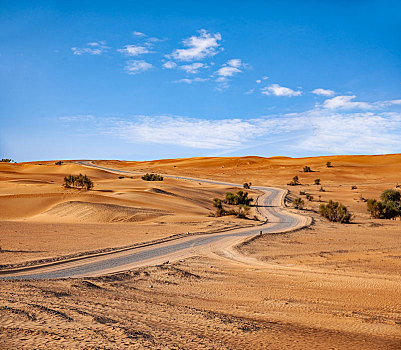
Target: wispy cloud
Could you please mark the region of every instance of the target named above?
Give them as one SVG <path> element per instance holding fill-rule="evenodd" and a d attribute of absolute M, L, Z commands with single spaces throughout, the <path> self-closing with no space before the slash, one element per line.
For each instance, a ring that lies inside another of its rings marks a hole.
<path fill-rule="evenodd" d="M 299 96 L 303 93 L 299 90 L 294 90 L 290 88 L 284 87 L 277 84 L 272 84 L 269 86 L 265 87 L 261 89 L 261 93 L 265 95 L 284 96 L 290 97 L 295 96 Z"/>
<path fill-rule="evenodd" d="M 199 69 L 203 68 L 207 68 L 208 67 L 207 65 L 203 63 L 196 62 L 194 63 L 180 66 L 179 68 L 185 71 L 185 72 L 193 74 L 198 73 Z"/>
<path fill-rule="evenodd" d="M 347 96 L 337 96 L 333 98 L 325 100 L 322 105 L 323 108 L 330 109 L 345 109 L 343 110 L 350 109 L 371 109 L 375 107 L 375 105 L 367 102 L 362 102 L 352 101 L 357 97 L 354 95 L 351 95 Z"/>
<path fill-rule="evenodd" d="M 208 80 L 208 79 L 196 77 L 196 78 L 193 79 L 185 78 L 173 81 L 175 82 L 173 83 L 183 83 L 192 84 L 194 82 L 204 82 Z"/>
<path fill-rule="evenodd" d="M 124 68 L 127 74 L 133 75 L 149 70 L 153 68 L 153 65 L 143 60 L 129 60 L 131 61 L 127 61 L 125 68 Z"/>
<path fill-rule="evenodd" d="M 192 36 L 189 38 L 183 40 L 183 45 L 187 48 L 181 49 L 177 49 L 166 57 L 174 59 L 181 61 L 186 61 L 199 60 L 209 56 L 213 56 L 218 53 L 219 41 L 221 41 L 221 37 L 220 33 L 214 33 L 216 34 L 208 33 L 205 29 L 201 29 L 198 36 Z"/>
<path fill-rule="evenodd" d="M 401 113 L 388 112 L 376 113 L 368 112 L 362 113 L 334 112 L 329 110 L 313 109 L 305 112 L 248 119 L 237 118 L 233 119 L 213 120 L 178 116 L 158 116 L 154 117 L 142 116 L 137 117 L 132 121 L 119 122 L 112 127 L 110 132 L 123 138 L 129 142 L 138 143 L 150 143 L 167 144 L 193 148 L 215 150 L 238 150 L 281 139 L 293 139 L 293 143 L 284 143 L 282 151 L 303 151 L 307 153 L 336 154 L 373 153 L 391 153 L 401 151 L 401 143 L 399 136 Z"/>
<path fill-rule="evenodd" d="M 135 36 L 140 37 L 144 37 L 147 35 L 143 33 L 138 31 L 134 31 L 131 33 Z"/>
<path fill-rule="evenodd" d="M 171 61 L 168 61 L 164 63 L 163 64 L 162 66 L 167 69 L 172 69 L 178 66 L 177 65 L 175 62 Z"/>
<path fill-rule="evenodd" d="M 239 68 L 242 68 L 246 66 L 241 60 L 242 59 L 231 59 L 225 64 L 217 71 L 216 72 L 217 75 L 223 77 L 231 77 L 238 73 L 242 72 L 243 71 Z"/>
<path fill-rule="evenodd" d="M 100 42 L 93 42 L 87 43 L 87 47 L 80 48 L 76 47 L 72 47 L 71 50 L 72 50 L 74 55 L 81 55 L 86 54 L 95 55 L 99 55 L 107 51 L 111 47 L 106 46 L 106 42 L 102 41 L 98 41 Z"/>
<path fill-rule="evenodd" d="M 311 93 L 318 95 L 329 97 L 333 96 L 336 93 L 332 90 L 319 88 L 312 90 Z"/>
<path fill-rule="evenodd" d="M 117 49 L 117 51 L 127 56 L 137 56 L 143 54 L 150 53 L 149 47 L 138 45 L 125 45 L 123 49 Z"/>

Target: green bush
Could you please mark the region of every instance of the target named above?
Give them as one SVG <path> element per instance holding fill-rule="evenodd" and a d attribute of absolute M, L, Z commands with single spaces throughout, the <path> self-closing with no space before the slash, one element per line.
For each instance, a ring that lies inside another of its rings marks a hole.
<path fill-rule="evenodd" d="M 247 183 L 247 182 L 243 184 L 243 188 L 246 189 L 250 189 L 252 184 L 251 182 Z"/>
<path fill-rule="evenodd" d="M 293 186 L 300 185 L 298 176 L 294 176 L 291 182 L 286 185 Z"/>
<path fill-rule="evenodd" d="M 143 180 L 148 181 L 163 181 L 163 176 L 156 174 L 152 173 L 148 173 L 143 176 L 142 177 Z"/>
<path fill-rule="evenodd" d="M 367 199 L 367 209 L 371 216 L 371 217 L 381 219 L 392 219 L 397 217 L 401 217 L 401 193 L 395 190 L 390 189 L 384 191 L 381 195 L 382 202 L 375 199 Z"/>
<path fill-rule="evenodd" d="M 326 167 L 331 168 L 329 167 L 333 167 L 332 163 L 329 161 L 326 163 Z"/>
<path fill-rule="evenodd" d="M 69 188 L 79 188 L 89 190 L 93 188 L 94 186 L 93 182 L 85 175 L 80 174 L 78 175 L 69 175 L 65 177 L 64 178 L 64 187 Z"/>
<path fill-rule="evenodd" d="M 308 166 L 304 166 L 303 171 L 304 172 L 312 172 L 311 168 Z"/>
<path fill-rule="evenodd" d="M 331 200 L 326 204 L 321 204 L 319 208 L 319 212 L 321 216 L 326 218 L 327 219 L 332 222 L 349 223 L 352 219 L 352 215 L 348 210 L 346 206 L 338 202 L 335 202 Z"/>
<path fill-rule="evenodd" d="M 295 209 L 302 209 L 305 203 L 301 198 L 296 198 L 292 201 L 292 205 L 293 205 Z"/>
<path fill-rule="evenodd" d="M 250 204 L 253 200 L 253 199 L 248 197 L 248 192 L 245 192 L 241 190 L 239 190 L 236 195 L 231 192 L 227 192 L 225 198 L 225 203 L 226 203 L 230 205 L 250 205 Z"/>

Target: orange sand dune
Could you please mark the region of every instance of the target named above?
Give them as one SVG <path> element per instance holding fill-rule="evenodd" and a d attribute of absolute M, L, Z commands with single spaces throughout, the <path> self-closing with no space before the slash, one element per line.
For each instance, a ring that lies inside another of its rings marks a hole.
<path fill-rule="evenodd" d="M 338 156 L 307 158 L 211 157 L 134 162 L 108 160 L 94 161 L 99 165 L 142 173 L 152 172 L 222 180 L 241 183 L 250 181 L 255 185 L 270 185 L 289 189 L 289 198 L 300 197 L 306 202 L 304 210 L 296 212 L 313 217 L 313 226 L 293 233 L 258 237 L 236 248 L 236 252 L 244 258 L 240 262 L 212 254 L 98 278 L 49 281 L 0 281 L 0 347 L 6 349 L 120 348 L 291 349 L 401 349 L 399 297 L 401 293 L 401 221 L 371 219 L 366 210 L 366 198 L 378 198 L 383 190 L 396 187 L 401 181 L 401 154 L 376 156 Z M 139 174 L 122 178 L 115 174 L 70 163 L 56 167 L 52 161 L 18 164 L 0 164 L 0 263 L 15 263 L 141 242 L 187 231 L 207 231 L 248 224 L 250 220 L 209 217 L 213 197 L 223 197 L 225 192 L 234 188 L 166 178 L 161 183 L 141 181 Z M 331 199 L 345 203 L 355 216 L 352 224 L 344 225 L 328 222 L 317 214 L 318 205 Z M 60 187 L 65 174 L 87 173 L 96 182 L 94 191 L 67 190 Z M 295 175 L 299 177 L 301 186 L 286 186 Z M 310 166 L 314 172 L 303 173 L 303 166 Z M 314 197 L 310 202 L 305 198 L 305 191 Z M 314 185 L 314 179 L 320 179 L 321 185 Z M 333 167 L 325 166 L 331 160 Z"/>

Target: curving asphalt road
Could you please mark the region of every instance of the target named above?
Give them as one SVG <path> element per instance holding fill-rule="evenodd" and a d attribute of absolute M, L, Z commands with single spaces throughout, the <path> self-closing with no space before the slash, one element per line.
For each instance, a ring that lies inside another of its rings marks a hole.
<path fill-rule="evenodd" d="M 86 258 L 81 261 L 68 261 L 59 263 L 55 266 L 40 266 L 23 271 L 23 270 L 0 276 L 0 279 L 50 279 L 74 277 L 87 277 L 127 270 L 134 267 L 157 264 L 167 260 L 179 259 L 199 254 L 204 250 L 221 250 L 225 247 L 227 248 L 259 233 L 275 233 L 289 231 L 306 225 L 305 218 L 285 211 L 282 207 L 282 200 L 285 194 L 284 190 L 271 187 L 265 187 L 253 186 L 264 193 L 259 199 L 257 204 L 260 212 L 267 220 L 263 225 L 246 229 L 238 229 L 222 234 L 209 234 L 185 237 L 178 241 L 158 244 L 144 248 L 134 248 L 123 252 L 119 252 L 100 257 Z M 206 183 L 242 187 L 237 184 L 170 175 L 162 175 L 169 178 L 188 180 Z M 83 165 L 115 173 L 138 174 L 134 172 L 107 168 L 85 162 L 77 162 Z"/>

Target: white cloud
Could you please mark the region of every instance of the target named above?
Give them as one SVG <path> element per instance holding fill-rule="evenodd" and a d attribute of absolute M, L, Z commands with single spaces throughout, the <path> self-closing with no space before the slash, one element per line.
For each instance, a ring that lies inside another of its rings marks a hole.
<path fill-rule="evenodd" d="M 249 95 L 254 93 L 255 91 L 255 89 L 253 88 L 249 90 L 244 93 L 244 94 Z"/>
<path fill-rule="evenodd" d="M 261 79 L 266 80 L 270 78 L 267 76 L 263 76 L 263 78 Z"/>
<path fill-rule="evenodd" d="M 395 153 L 401 151 L 400 129 L 401 113 L 354 113 L 317 109 L 313 109 L 305 112 L 248 119 L 237 118 L 233 119 L 213 120 L 175 116 L 135 117 L 133 121 L 116 123 L 111 132 L 131 142 L 138 143 L 156 143 L 203 149 L 238 150 L 244 148 L 255 147 L 262 144 L 277 143 L 284 138 L 287 142 L 282 142 L 280 151 L 284 153 L 295 152 L 306 152 L 303 154 L 360 154 Z M 289 144 L 288 139 L 293 140 Z"/>
<path fill-rule="evenodd" d="M 312 90 L 311 93 L 318 95 L 329 97 L 334 95 L 336 93 L 332 90 L 319 88 Z"/>
<path fill-rule="evenodd" d="M 230 77 L 238 73 L 242 72 L 241 70 L 235 67 L 226 66 L 221 68 L 216 72 L 217 75 L 226 77 Z"/>
<path fill-rule="evenodd" d="M 189 61 L 202 59 L 209 56 L 213 56 L 217 54 L 217 50 L 220 45 L 218 41 L 220 41 L 221 37 L 220 33 L 211 34 L 202 28 L 199 32 L 199 36 L 192 36 L 182 41 L 187 48 L 183 49 L 177 49 L 171 54 L 166 57 L 182 61 Z"/>
<path fill-rule="evenodd" d="M 257 82 L 255 83 L 260 84 L 261 82 L 261 80 L 259 79 L 255 81 Z"/>
<path fill-rule="evenodd" d="M 194 74 L 199 72 L 197 71 L 202 68 L 206 68 L 209 67 L 205 64 L 197 62 L 187 65 L 183 65 L 178 68 L 182 69 L 188 73 Z"/>
<path fill-rule="evenodd" d="M 176 67 L 178 65 L 174 62 L 172 61 L 168 61 L 166 62 L 165 62 L 162 66 L 167 69 L 172 69 Z"/>
<path fill-rule="evenodd" d="M 76 47 L 72 47 L 71 50 L 72 50 L 74 55 L 81 55 L 86 54 L 95 55 L 99 55 L 107 51 L 109 48 L 104 41 L 100 41 L 98 42 L 93 42 L 87 43 L 88 47 L 80 48 Z"/>
<path fill-rule="evenodd" d="M 196 77 L 198 78 L 191 79 L 187 78 L 176 80 L 175 79 L 174 83 L 183 83 L 192 84 L 194 82 L 203 82 L 209 80 L 207 79 L 202 78 Z"/>
<path fill-rule="evenodd" d="M 291 97 L 294 96 L 299 96 L 303 93 L 300 91 L 296 91 L 286 87 L 283 87 L 277 84 L 272 84 L 272 85 L 265 87 L 261 89 L 261 93 L 266 95 L 285 96 Z"/>
<path fill-rule="evenodd" d="M 229 66 L 237 68 L 241 67 L 243 64 L 241 60 L 242 59 L 232 59 L 228 61 L 227 64 Z"/>
<path fill-rule="evenodd" d="M 134 31 L 132 34 L 135 36 L 140 37 L 144 37 L 147 35 L 143 33 L 138 31 Z"/>
<path fill-rule="evenodd" d="M 357 102 L 351 101 L 357 97 L 354 95 L 350 95 L 348 96 L 337 96 L 333 98 L 325 100 L 323 103 L 322 107 L 326 109 L 369 109 L 374 108 L 374 105 L 366 102 Z"/>
<path fill-rule="evenodd" d="M 81 122 L 94 121 L 95 119 L 96 118 L 92 115 L 77 115 L 73 116 L 63 116 L 58 118 L 60 121 L 65 122 Z"/>
<path fill-rule="evenodd" d="M 125 70 L 127 73 L 128 74 L 133 75 L 149 70 L 153 68 L 153 65 L 143 60 L 131 60 L 126 62 Z"/>
<path fill-rule="evenodd" d="M 150 53 L 149 49 L 146 47 L 138 45 L 125 45 L 123 49 L 118 49 L 117 51 L 125 55 L 130 56 L 135 56 L 143 54 Z"/>
<path fill-rule="evenodd" d="M 243 71 L 240 68 L 246 67 L 246 63 L 245 65 L 241 60 L 242 59 L 232 59 L 228 61 L 227 62 L 227 63 L 223 65 L 223 67 L 216 71 L 216 75 L 223 77 L 230 77 Z"/>

